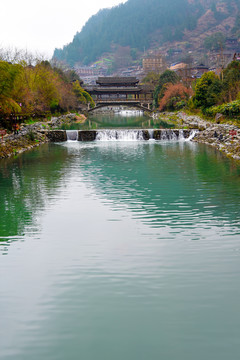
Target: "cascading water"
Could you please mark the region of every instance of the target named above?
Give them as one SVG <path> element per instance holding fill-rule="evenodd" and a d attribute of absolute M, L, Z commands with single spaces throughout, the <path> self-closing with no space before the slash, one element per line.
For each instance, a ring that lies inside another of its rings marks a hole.
<path fill-rule="evenodd" d="M 149 136 L 149 140 L 154 140 L 154 129 L 148 129 Z"/>
<path fill-rule="evenodd" d="M 198 131 L 196 130 L 171 129 L 147 129 L 143 130 L 139 129 L 103 129 L 99 130 L 87 130 L 83 131 L 73 130 L 66 130 L 67 137 L 67 141 L 124 141 L 143 141 L 143 140 L 172 142 L 181 141 L 188 141 L 192 140 Z"/>
<path fill-rule="evenodd" d="M 67 130 L 66 133 L 67 137 L 67 141 L 78 141 L 78 130 Z"/>
<path fill-rule="evenodd" d="M 178 140 L 181 141 L 185 141 L 186 140 L 184 136 L 184 132 L 183 129 L 179 129 L 179 133 Z"/>
<path fill-rule="evenodd" d="M 176 133 L 172 130 L 162 130 L 161 133 L 161 140 L 177 141 L 178 139 L 178 137 Z"/>
<path fill-rule="evenodd" d="M 96 140 L 99 141 L 135 141 L 144 140 L 143 133 L 143 131 L 141 130 L 99 130 L 101 131 L 97 131 Z"/>
<path fill-rule="evenodd" d="M 189 137 L 186 139 L 184 140 L 188 141 L 191 141 L 195 136 L 198 132 L 198 130 L 191 130 Z"/>

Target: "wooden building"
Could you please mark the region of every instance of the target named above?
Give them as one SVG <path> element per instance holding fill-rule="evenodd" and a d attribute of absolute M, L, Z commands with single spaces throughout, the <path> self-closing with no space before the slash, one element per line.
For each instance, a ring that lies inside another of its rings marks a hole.
<path fill-rule="evenodd" d="M 153 72 L 159 73 L 164 71 L 165 69 L 166 71 L 166 64 L 164 60 L 163 56 L 159 55 L 151 55 L 142 59 L 143 69 L 144 73 Z"/>
<path fill-rule="evenodd" d="M 124 104 L 135 104 L 144 104 L 141 106 L 150 106 L 153 101 L 153 93 L 154 89 L 152 87 L 141 85 L 139 85 L 139 80 L 135 77 L 99 77 L 96 81 L 96 86 L 86 87 L 86 91 L 89 92 L 96 104 L 115 104 L 119 103 Z"/>

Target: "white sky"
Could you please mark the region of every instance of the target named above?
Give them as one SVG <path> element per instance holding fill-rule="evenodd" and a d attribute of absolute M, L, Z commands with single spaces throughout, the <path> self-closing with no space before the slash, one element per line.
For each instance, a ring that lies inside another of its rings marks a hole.
<path fill-rule="evenodd" d="M 126 1 L 122 0 L 37 0 L 1 0 L 0 7 L 0 47 L 11 48 L 26 49 L 31 52 L 37 52 L 42 54 L 49 58 L 52 57 L 55 48 L 61 48 L 72 40 L 77 31 L 79 32 L 88 19 L 95 14 L 101 9 L 114 6 Z"/>

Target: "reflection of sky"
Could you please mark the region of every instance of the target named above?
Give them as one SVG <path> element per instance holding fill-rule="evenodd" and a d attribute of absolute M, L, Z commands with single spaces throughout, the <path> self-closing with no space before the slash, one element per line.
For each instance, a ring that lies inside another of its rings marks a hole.
<path fill-rule="evenodd" d="M 214 225 L 239 225 L 239 180 L 236 169 L 236 177 L 230 172 L 228 160 L 221 159 L 217 160 L 213 152 L 201 152 L 196 144 L 177 143 L 161 144 L 112 144 L 106 143 L 99 145 L 91 145 L 81 152 L 88 152 L 87 163 L 82 166 L 84 176 L 89 179 L 103 196 L 111 199 L 115 206 L 127 206 L 133 213 L 135 217 L 140 218 L 145 222 L 157 227 L 162 226 L 170 226 L 174 228 L 195 228 L 200 221 L 208 231 L 208 224 Z"/>
<path fill-rule="evenodd" d="M 128 143 L 89 143 L 71 142 L 45 147 L 41 154 L 35 151 L 24 155 L 10 164 L 5 163 L 4 173 L 5 179 L 9 179 L 9 189 L 4 182 L 5 193 L 12 202 L 12 208 L 20 208 L 19 199 L 30 212 L 29 222 L 24 220 L 19 230 L 24 230 L 21 240 L 9 246 L 7 256 L 2 256 L 0 263 L 0 307 L 2 311 L 0 326 L 0 360 L 8 358 L 21 360 L 44 359 L 73 360 L 77 358 L 114 360 L 131 359 L 178 358 L 186 360 L 202 360 L 211 356 L 220 360 L 225 360 L 230 353 L 235 357 L 239 353 L 238 340 L 239 318 L 239 227 L 237 223 L 239 211 L 239 169 L 226 159 L 216 157 L 213 151 L 197 144 L 136 142 Z M 34 229 L 30 226 L 35 222 L 39 225 Z"/>

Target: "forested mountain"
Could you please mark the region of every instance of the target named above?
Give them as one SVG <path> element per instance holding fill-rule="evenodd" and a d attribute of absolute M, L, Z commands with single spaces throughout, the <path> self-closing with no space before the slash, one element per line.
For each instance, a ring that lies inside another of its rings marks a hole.
<path fill-rule="evenodd" d="M 200 20 L 210 13 L 216 26 L 229 17 L 235 17 L 240 9 L 240 0 L 172 0 L 168 1 L 164 0 L 128 0 L 127 2 L 112 8 L 100 10 L 97 14 L 91 17 L 79 33 L 75 35 L 72 42 L 60 49 L 55 49 L 54 54 L 54 58 L 65 61 L 72 65 L 77 62 L 88 64 L 98 59 L 103 53 L 110 52 L 115 45 L 126 46 L 141 51 L 149 49 L 153 43 L 161 45 L 165 43 L 180 40 L 189 33 L 197 28 Z M 231 26 L 226 25 L 228 31 L 232 31 Z M 240 29 L 234 29 L 235 33 Z M 211 20 L 209 26 L 213 25 Z M 240 24 L 236 25 L 240 28 Z"/>

